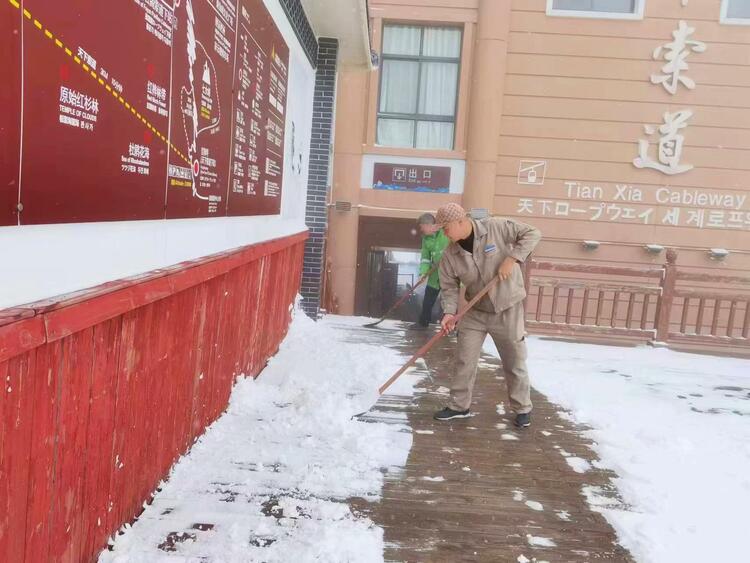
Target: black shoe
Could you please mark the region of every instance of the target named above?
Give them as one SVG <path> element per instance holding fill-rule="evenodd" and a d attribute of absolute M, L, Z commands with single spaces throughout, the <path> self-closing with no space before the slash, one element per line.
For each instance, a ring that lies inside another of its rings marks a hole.
<path fill-rule="evenodd" d="M 531 417 L 530 413 L 520 413 L 516 415 L 514 422 L 515 426 L 521 428 L 529 427 L 531 424 Z"/>
<path fill-rule="evenodd" d="M 445 408 L 435 413 L 433 417 L 436 420 L 441 421 L 445 421 L 457 418 L 466 418 L 470 416 L 470 412 L 469 409 L 462 411 L 457 411 L 452 409 L 446 406 Z"/>
<path fill-rule="evenodd" d="M 428 325 L 424 325 L 418 322 L 412 324 L 407 328 L 410 330 L 426 330 L 428 327 Z"/>

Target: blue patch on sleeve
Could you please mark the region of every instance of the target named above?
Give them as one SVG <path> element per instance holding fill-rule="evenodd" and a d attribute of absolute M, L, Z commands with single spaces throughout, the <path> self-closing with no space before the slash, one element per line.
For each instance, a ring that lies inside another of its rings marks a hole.
<path fill-rule="evenodd" d="M 484 251 L 486 253 L 490 253 L 495 251 L 496 249 L 496 245 L 492 244 L 488 244 L 490 245 L 486 245 Z"/>

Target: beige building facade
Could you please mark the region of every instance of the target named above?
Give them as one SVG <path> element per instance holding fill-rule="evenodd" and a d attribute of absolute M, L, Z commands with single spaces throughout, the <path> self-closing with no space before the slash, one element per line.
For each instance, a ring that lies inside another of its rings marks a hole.
<path fill-rule="evenodd" d="M 412 249 L 420 247 L 412 221 L 420 214 L 453 200 L 479 216 L 487 213 L 512 217 L 538 226 L 545 234 L 534 258 L 583 264 L 629 266 L 665 264 L 667 248 L 677 249 L 679 266 L 691 271 L 746 277 L 750 272 L 750 0 L 370 0 L 369 9 L 371 38 L 378 64 L 371 72 L 339 72 L 327 251 L 330 291 L 337 297 L 340 314 L 366 313 L 367 252 L 374 247 Z"/>

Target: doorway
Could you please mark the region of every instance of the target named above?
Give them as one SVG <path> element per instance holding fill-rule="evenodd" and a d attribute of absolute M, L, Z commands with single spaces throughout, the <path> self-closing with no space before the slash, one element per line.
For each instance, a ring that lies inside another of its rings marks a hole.
<path fill-rule="evenodd" d="M 419 269 L 421 258 L 421 238 L 414 220 L 376 217 L 361 217 L 359 227 L 357 271 L 355 294 L 355 314 L 379 318 L 398 300 L 414 286 L 420 278 Z M 416 321 L 421 310 L 424 293 L 424 284 L 388 317 L 408 321 Z M 438 318 L 439 304 L 433 310 L 433 318 Z"/>

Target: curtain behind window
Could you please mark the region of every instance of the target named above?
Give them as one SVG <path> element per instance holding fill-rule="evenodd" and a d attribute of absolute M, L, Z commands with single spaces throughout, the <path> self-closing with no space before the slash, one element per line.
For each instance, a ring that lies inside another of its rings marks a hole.
<path fill-rule="evenodd" d="M 432 121 L 425 119 L 418 120 L 417 115 L 455 118 L 459 69 L 458 62 L 426 61 L 407 61 L 384 58 L 382 68 L 379 113 L 402 114 L 403 119 L 383 116 L 378 118 L 377 136 L 378 144 L 387 146 L 448 149 L 453 149 L 454 123 Z M 460 58 L 462 36 L 460 29 L 444 28 L 424 28 L 423 36 L 420 26 L 385 26 L 383 37 L 383 54 L 448 58 Z"/>
<path fill-rule="evenodd" d="M 635 0 L 554 0 L 553 5 L 554 9 L 580 11 L 607 12 L 616 13 L 635 13 Z"/>
<path fill-rule="evenodd" d="M 750 18 L 750 0 L 728 0 L 727 13 L 727 17 L 732 18 L 737 18 L 741 19 L 746 18 Z"/>

